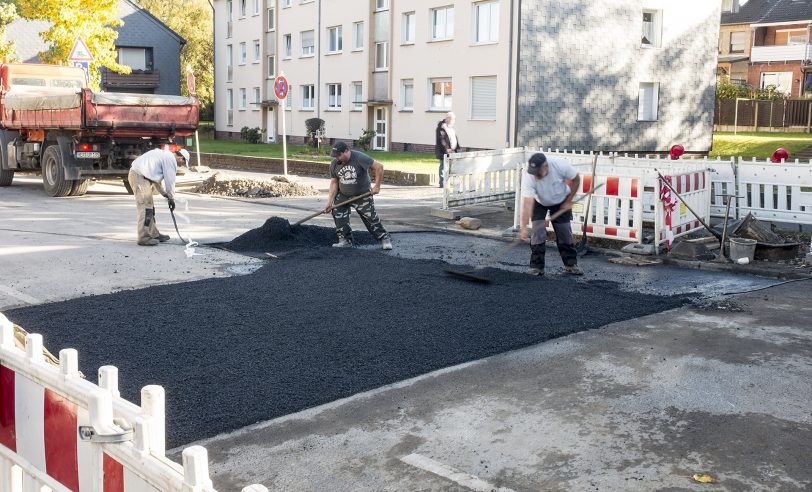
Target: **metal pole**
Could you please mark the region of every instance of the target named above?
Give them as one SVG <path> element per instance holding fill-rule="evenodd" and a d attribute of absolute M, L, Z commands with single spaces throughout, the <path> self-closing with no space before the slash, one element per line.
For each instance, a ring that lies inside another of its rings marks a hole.
<path fill-rule="evenodd" d="M 740 98 L 736 98 L 735 102 L 734 121 L 734 135 L 738 134 L 737 133 L 738 121 L 738 111 Z"/>
<path fill-rule="evenodd" d="M 197 164 L 198 168 L 201 167 L 200 147 L 199 140 L 199 134 L 198 130 L 195 130 L 196 153 L 197 155 Z"/>
<path fill-rule="evenodd" d="M 285 176 L 289 175 L 288 174 L 287 156 L 286 135 L 286 112 L 284 107 L 286 104 L 286 100 L 289 95 L 290 85 L 288 82 L 288 92 L 285 96 L 285 98 L 280 106 L 283 106 L 281 111 L 282 127 L 282 134 L 283 156 L 283 171 Z M 284 70 L 279 74 L 284 77 Z"/>

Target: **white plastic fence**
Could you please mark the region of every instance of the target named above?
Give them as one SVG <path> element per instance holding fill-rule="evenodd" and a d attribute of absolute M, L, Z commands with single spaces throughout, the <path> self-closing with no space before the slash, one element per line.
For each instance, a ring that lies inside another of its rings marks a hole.
<path fill-rule="evenodd" d="M 737 212 L 741 217 L 751 212 L 757 219 L 804 225 L 812 225 L 812 162 L 776 163 L 769 161 L 746 160 L 740 159 L 736 164 L 734 172 L 735 184 L 739 198 Z M 723 216 L 724 211 L 717 215 Z"/>
<path fill-rule="evenodd" d="M 140 407 L 119 397 L 117 368 L 110 366 L 99 368 L 99 386 L 82 378 L 78 370 L 78 354 L 73 348 L 59 351 L 59 367 L 44 360 L 42 337 L 37 334 L 26 334 L 24 350 L 16 345 L 13 324 L 0 313 L 0 491 L 19 492 L 71 491 L 76 492 L 214 492 L 208 469 L 207 450 L 199 445 L 184 449 L 182 466 L 165 457 L 165 440 L 164 389 L 159 386 L 147 386 L 142 389 Z M 258 492 L 268 490 L 258 484 L 242 490 Z"/>
<path fill-rule="evenodd" d="M 443 199 L 443 208 L 448 209 L 454 207 L 507 200 L 512 199 L 519 183 L 519 170 L 526 165 L 527 160 L 524 149 L 515 148 L 499 150 L 472 152 L 455 154 L 446 157 L 444 165 L 444 174 L 446 178 Z"/>

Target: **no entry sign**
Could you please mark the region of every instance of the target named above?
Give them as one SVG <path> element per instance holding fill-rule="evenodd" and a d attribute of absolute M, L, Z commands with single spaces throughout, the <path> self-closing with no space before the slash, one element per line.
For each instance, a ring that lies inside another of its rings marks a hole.
<path fill-rule="evenodd" d="M 274 84 L 274 93 L 278 100 L 284 100 L 287 96 L 289 87 L 288 82 L 285 76 L 280 75 L 275 78 Z"/>

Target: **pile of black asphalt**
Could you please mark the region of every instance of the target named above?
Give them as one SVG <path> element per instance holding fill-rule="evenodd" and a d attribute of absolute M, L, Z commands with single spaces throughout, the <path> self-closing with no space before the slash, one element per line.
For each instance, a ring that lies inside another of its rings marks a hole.
<path fill-rule="evenodd" d="M 686 297 L 649 295 L 622 291 L 607 280 L 594 283 L 553 275 L 544 278 L 498 270 L 484 270 L 491 284 L 470 283 L 441 273 L 446 264 L 435 260 L 407 260 L 373 250 L 314 247 L 299 250 L 267 264 L 253 274 L 132 290 L 13 310 L 5 314 L 29 331 L 43 334 L 46 346 L 54 352 L 69 347 L 78 349 L 80 368 L 93 381 L 99 365 L 114 365 L 119 368 L 121 396 L 138 403 L 140 387 L 156 383 L 166 388 L 168 447 L 174 447 L 443 368 L 516 349 L 612 323 L 674 308 L 689 301 Z"/>
<path fill-rule="evenodd" d="M 229 242 L 218 246 L 231 251 L 249 254 L 263 253 L 268 252 L 272 253 L 283 252 L 304 247 L 323 246 L 329 246 L 337 240 L 335 229 L 331 228 L 304 224 L 300 225 L 291 225 L 287 219 L 276 217 L 271 217 L 260 227 L 248 231 Z M 353 242 L 357 245 L 378 244 L 369 232 L 365 231 L 353 231 Z"/>

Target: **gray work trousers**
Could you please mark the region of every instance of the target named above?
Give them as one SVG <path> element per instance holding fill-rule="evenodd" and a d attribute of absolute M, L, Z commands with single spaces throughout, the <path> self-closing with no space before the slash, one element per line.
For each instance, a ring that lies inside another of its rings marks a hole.
<path fill-rule="evenodd" d="M 128 175 L 128 181 L 133 191 L 137 208 L 137 242 L 142 243 L 158 237 L 160 234 L 157 229 L 155 217 L 155 211 L 153 199 L 153 194 L 160 193 L 160 188 L 153 182 L 131 169 Z"/>

